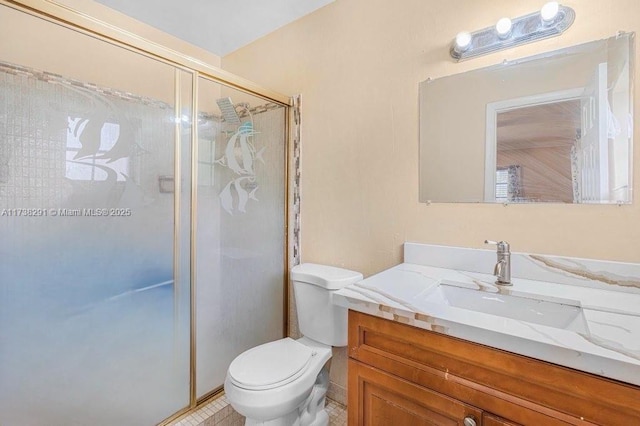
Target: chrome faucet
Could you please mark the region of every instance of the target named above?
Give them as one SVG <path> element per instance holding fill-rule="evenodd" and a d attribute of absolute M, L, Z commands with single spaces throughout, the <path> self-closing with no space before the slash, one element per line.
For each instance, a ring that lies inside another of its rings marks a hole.
<path fill-rule="evenodd" d="M 497 246 L 497 262 L 494 268 L 494 274 L 497 278 L 495 284 L 505 286 L 512 286 L 511 280 L 510 249 L 510 245 L 505 241 L 496 242 L 496 241 L 485 240 L 485 244 L 493 244 Z"/>

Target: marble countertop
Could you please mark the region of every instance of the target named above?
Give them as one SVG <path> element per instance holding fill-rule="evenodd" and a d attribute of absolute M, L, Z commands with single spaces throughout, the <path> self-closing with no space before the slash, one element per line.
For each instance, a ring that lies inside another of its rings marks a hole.
<path fill-rule="evenodd" d="M 410 263 L 404 263 L 348 286 L 334 293 L 334 303 L 340 306 L 515 353 L 640 386 L 640 294 L 520 278 L 514 278 L 512 287 L 496 286 L 492 275 Z M 439 296 L 437 290 L 440 284 L 471 289 L 491 295 L 507 295 L 542 301 L 559 303 L 582 312 L 577 323 L 564 329 L 453 306 Z"/>

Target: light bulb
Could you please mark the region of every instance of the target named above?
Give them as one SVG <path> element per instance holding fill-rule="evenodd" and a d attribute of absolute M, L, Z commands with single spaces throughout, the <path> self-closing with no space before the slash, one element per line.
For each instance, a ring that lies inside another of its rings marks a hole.
<path fill-rule="evenodd" d="M 512 28 L 512 22 L 510 18 L 504 17 L 499 20 L 495 26 L 498 36 L 502 39 L 506 38 L 510 33 Z"/>
<path fill-rule="evenodd" d="M 553 1 L 545 4 L 542 8 L 540 12 L 543 22 L 548 23 L 552 21 L 557 15 L 559 11 L 559 2 Z"/>
<path fill-rule="evenodd" d="M 456 49 L 461 52 L 464 51 L 470 46 L 471 42 L 471 34 L 468 32 L 461 32 L 456 35 L 455 41 Z"/>

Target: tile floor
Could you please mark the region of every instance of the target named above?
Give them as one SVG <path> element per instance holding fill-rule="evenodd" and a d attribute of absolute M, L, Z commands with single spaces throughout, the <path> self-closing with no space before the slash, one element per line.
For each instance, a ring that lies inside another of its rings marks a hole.
<path fill-rule="evenodd" d="M 332 400 L 327 399 L 326 409 L 329 415 L 329 426 L 347 426 L 347 414 L 346 407 Z"/>
<path fill-rule="evenodd" d="M 236 412 L 233 409 L 228 403 L 224 395 L 209 402 L 201 407 L 196 411 L 178 421 L 171 424 L 170 426 L 244 426 L 244 418 Z M 328 398 L 326 408 L 329 415 L 330 426 L 346 426 L 347 422 L 347 416 L 346 407 Z"/>

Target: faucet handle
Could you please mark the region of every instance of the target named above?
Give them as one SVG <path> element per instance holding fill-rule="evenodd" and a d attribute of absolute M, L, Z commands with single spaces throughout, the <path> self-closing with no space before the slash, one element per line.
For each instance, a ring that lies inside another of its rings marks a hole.
<path fill-rule="evenodd" d="M 500 242 L 489 240 L 485 240 L 484 244 L 489 244 L 496 245 L 497 247 L 497 252 L 500 253 L 510 253 L 510 246 L 508 242 L 504 241 L 498 241 Z"/>

